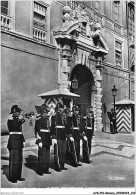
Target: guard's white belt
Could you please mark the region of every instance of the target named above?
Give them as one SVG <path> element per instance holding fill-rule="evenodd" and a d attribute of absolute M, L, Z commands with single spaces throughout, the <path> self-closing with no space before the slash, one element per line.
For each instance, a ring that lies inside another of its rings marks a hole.
<path fill-rule="evenodd" d="M 79 127 L 73 127 L 74 130 L 79 130 Z"/>
<path fill-rule="evenodd" d="M 50 132 L 50 130 L 40 129 L 40 132 Z"/>
<path fill-rule="evenodd" d="M 22 132 L 10 132 L 10 134 L 22 134 Z"/>
<path fill-rule="evenodd" d="M 87 127 L 87 129 L 92 129 L 92 127 Z"/>
<path fill-rule="evenodd" d="M 63 126 L 56 126 L 56 128 L 66 128 Z"/>

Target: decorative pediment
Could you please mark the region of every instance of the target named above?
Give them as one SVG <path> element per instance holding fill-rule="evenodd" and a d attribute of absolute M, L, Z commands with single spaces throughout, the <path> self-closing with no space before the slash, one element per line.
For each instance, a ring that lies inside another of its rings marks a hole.
<path fill-rule="evenodd" d="M 90 21 L 89 17 L 82 7 L 81 8 L 80 2 L 77 7 L 73 10 L 68 6 L 64 6 L 63 11 L 63 22 L 62 26 L 59 30 L 54 32 L 55 40 L 60 42 L 61 38 L 63 43 L 64 44 L 68 44 L 71 48 L 71 45 L 74 41 L 77 45 L 77 47 L 81 47 L 86 50 L 89 51 L 95 50 L 94 51 L 103 53 L 105 55 L 107 54 L 109 50 L 106 42 L 104 38 L 101 33 L 100 28 L 101 30 L 101 25 L 98 23 L 94 24 L 94 23 Z"/>
<path fill-rule="evenodd" d="M 77 34 L 80 33 L 80 24 L 77 22 L 73 22 L 74 21 L 70 22 L 67 22 L 63 23 L 62 28 L 61 28 L 57 31 L 54 32 L 54 35 L 56 39 L 58 38 L 62 38 L 69 37 L 70 39 L 75 38 L 79 35 Z"/>
<path fill-rule="evenodd" d="M 72 24 L 71 24 L 60 29 L 59 31 L 55 32 L 54 31 L 54 35 L 56 39 L 56 40 L 61 38 L 62 39 L 68 39 L 72 41 L 75 41 L 79 46 L 84 47 L 88 50 L 92 50 L 104 52 L 102 53 L 107 54 L 109 52 L 109 48 L 108 47 L 105 39 L 101 33 L 100 31 L 95 33 L 96 32 L 92 32 L 93 34 L 98 36 L 96 38 L 84 36 L 81 33 L 80 23 L 76 22 Z"/>

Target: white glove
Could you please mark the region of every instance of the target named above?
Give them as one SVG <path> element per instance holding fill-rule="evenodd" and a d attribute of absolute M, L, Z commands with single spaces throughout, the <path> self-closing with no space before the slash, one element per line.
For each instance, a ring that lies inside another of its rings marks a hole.
<path fill-rule="evenodd" d="M 56 139 L 52 139 L 52 144 L 54 144 L 52 145 L 57 144 L 57 140 Z"/>
<path fill-rule="evenodd" d="M 37 136 L 36 134 L 37 138 L 37 139 L 41 139 L 41 138 L 37 132 Z"/>
<path fill-rule="evenodd" d="M 72 137 L 68 138 L 73 142 L 74 142 L 74 138 Z"/>
<path fill-rule="evenodd" d="M 17 117 L 21 120 L 25 118 L 24 117 L 23 115 L 19 115 L 19 117 Z"/>
<path fill-rule="evenodd" d="M 83 138 L 86 142 L 88 140 L 86 136 L 83 137 Z"/>
<path fill-rule="evenodd" d="M 13 120 L 13 114 L 10 114 L 8 118 L 8 120 Z"/>
<path fill-rule="evenodd" d="M 41 147 L 42 149 L 42 145 L 43 145 L 41 141 L 38 145 L 40 149 Z"/>

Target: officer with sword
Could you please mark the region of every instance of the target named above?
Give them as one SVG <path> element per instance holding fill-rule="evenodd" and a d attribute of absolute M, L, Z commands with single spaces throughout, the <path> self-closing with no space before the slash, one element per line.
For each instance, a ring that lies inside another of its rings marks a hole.
<path fill-rule="evenodd" d="M 40 112 L 40 116 L 39 114 L 36 118 L 35 126 L 36 142 L 38 146 L 38 174 L 42 176 L 44 174 L 51 174 L 50 170 L 49 172 L 50 153 L 50 146 L 52 145 L 52 141 L 50 131 L 49 110 L 50 112 L 49 107 L 44 104 L 41 107 Z"/>
<path fill-rule="evenodd" d="M 66 134 L 67 134 L 65 126 L 66 124 L 66 115 L 64 111 L 64 104 L 60 102 L 58 102 L 55 109 L 55 112 L 51 119 L 51 128 L 52 142 L 54 146 L 54 158 L 55 170 L 59 172 L 63 170 L 67 170 L 67 168 L 65 168 L 66 156 Z"/>
<path fill-rule="evenodd" d="M 73 166 L 76 167 L 78 167 L 76 152 L 75 148 L 75 144 L 73 136 L 74 132 L 73 131 L 73 127 L 72 114 L 71 110 L 68 108 L 65 109 L 66 115 L 66 132 L 68 133 L 67 136 L 67 152 L 66 154 L 68 155 L 66 155 L 68 163 Z"/>

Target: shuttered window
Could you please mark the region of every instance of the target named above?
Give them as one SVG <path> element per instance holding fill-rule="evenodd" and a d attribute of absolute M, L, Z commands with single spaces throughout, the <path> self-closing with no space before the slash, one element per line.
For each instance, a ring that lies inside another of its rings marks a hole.
<path fill-rule="evenodd" d="M 122 64 L 122 44 L 120 42 L 116 41 L 115 44 L 115 54 L 116 64 L 117 66 L 121 66 Z"/>
<path fill-rule="evenodd" d="M 134 6 L 129 6 L 129 19 L 128 17 L 129 23 L 129 35 L 134 35 L 135 31 L 135 21 L 134 14 L 135 16 Z"/>
<path fill-rule="evenodd" d="M 33 38 L 39 41 L 44 42 L 46 41 L 46 32 L 47 30 L 46 27 L 47 29 L 46 24 L 46 15 L 47 7 L 46 7 L 42 4 L 38 3 L 40 2 L 34 1 L 33 4 Z"/>
<path fill-rule="evenodd" d="M 1 1 L 1 14 L 8 15 L 8 1 Z"/>
<path fill-rule="evenodd" d="M 118 1 L 114 1 L 113 4 L 113 13 L 114 21 L 117 22 L 119 21 L 119 8 L 120 2 Z"/>
<path fill-rule="evenodd" d="M 95 9 L 99 10 L 99 1 L 96 1 L 95 4 Z"/>

